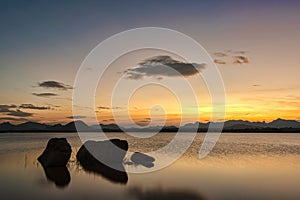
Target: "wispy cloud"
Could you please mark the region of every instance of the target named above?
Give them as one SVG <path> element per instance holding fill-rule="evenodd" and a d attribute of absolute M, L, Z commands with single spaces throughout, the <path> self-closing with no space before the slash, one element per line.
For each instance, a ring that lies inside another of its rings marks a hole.
<path fill-rule="evenodd" d="M 32 95 L 40 97 L 49 97 L 58 96 L 58 94 L 54 93 L 32 93 Z"/>
<path fill-rule="evenodd" d="M 102 122 L 114 122 L 114 119 L 110 118 L 112 119 L 106 119 L 100 121 Z"/>
<path fill-rule="evenodd" d="M 201 70 L 205 69 L 206 65 L 205 63 L 200 64 L 194 63 L 187 63 L 179 61 L 173 59 L 169 56 L 163 55 L 159 56 L 152 57 L 143 61 L 139 63 L 137 67 L 132 68 L 128 69 L 124 72 L 127 76 L 128 79 L 139 80 L 139 79 L 143 79 L 145 77 L 155 77 L 159 79 L 162 79 L 162 77 L 180 77 L 181 75 L 187 77 L 193 76 L 201 72 Z"/>
<path fill-rule="evenodd" d="M 69 116 L 65 118 L 69 119 L 83 119 L 87 117 L 85 116 Z"/>
<path fill-rule="evenodd" d="M 5 121 L 28 121 L 28 119 L 26 118 L 20 118 L 6 117 L 1 117 L 0 120 Z"/>
<path fill-rule="evenodd" d="M 38 87 L 47 88 L 51 88 L 55 89 L 66 90 L 73 89 L 73 87 L 69 85 L 65 84 L 61 82 L 53 81 L 44 81 L 40 83 L 38 83 Z"/>
<path fill-rule="evenodd" d="M 227 55 L 227 53 L 221 52 L 216 52 L 213 54 L 217 57 L 226 57 Z"/>
<path fill-rule="evenodd" d="M 226 62 L 224 60 L 216 59 L 213 61 L 217 64 L 226 64 Z"/>
<path fill-rule="evenodd" d="M 248 64 L 249 63 L 249 59 L 245 56 L 235 56 L 233 57 L 234 59 L 234 64 Z"/>
<path fill-rule="evenodd" d="M 99 106 L 98 109 L 102 110 L 106 110 L 117 109 L 122 109 L 122 107 L 113 107 L 103 106 Z"/>
<path fill-rule="evenodd" d="M 28 117 L 33 115 L 33 113 L 25 112 L 22 111 L 18 109 L 16 110 L 8 110 L 10 111 L 5 114 L 7 115 L 21 117 Z"/>
<path fill-rule="evenodd" d="M 25 117 L 29 117 L 33 115 L 35 113 L 25 112 L 20 109 L 40 110 L 48 110 L 52 108 L 49 106 L 36 106 L 32 104 L 22 104 L 18 106 L 13 104 L 11 105 L 7 105 L 4 104 L 0 105 L 0 113 L 1 113 L 8 116 Z"/>
<path fill-rule="evenodd" d="M 250 63 L 249 59 L 247 55 L 247 51 L 239 51 L 227 50 L 223 52 L 217 52 L 213 53 L 214 58 L 215 57 L 214 61 L 215 63 L 220 65 L 231 64 L 248 64 Z"/>
<path fill-rule="evenodd" d="M 142 118 L 144 119 L 136 120 L 135 119 L 135 123 L 141 126 L 145 126 L 150 124 L 151 120 L 151 118 Z"/>
<path fill-rule="evenodd" d="M 22 104 L 18 107 L 22 109 L 26 109 L 41 110 L 48 110 L 52 108 L 48 106 L 36 106 L 32 104 Z"/>
<path fill-rule="evenodd" d="M 1 113 L 5 112 L 9 112 L 11 108 L 17 108 L 17 105 L 12 104 L 10 105 L 2 105 L 4 104 L 0 105 L 0 112 L 3 112 Z"/>

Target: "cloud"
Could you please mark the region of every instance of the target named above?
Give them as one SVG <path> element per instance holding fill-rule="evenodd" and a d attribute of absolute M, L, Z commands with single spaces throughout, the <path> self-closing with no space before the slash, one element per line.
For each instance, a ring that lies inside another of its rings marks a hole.
<path fill-rule="evenodd" d="M 58 94 L 54 93 L 33 93 L 31 94 L 39 97 L 47 97 L 58 96 Z"/>
<path fill-rule="evenodd" d="M 4 104 L 0 105 L 0 112 L 3 112 L 1 113 L 5 112 L 9 112 L 10 110 L 10 108 L 17 108 L 17 106 L 13 104 L 11 105 L 2 105 Z"/>
<path fill-rule="evenodd" d="M 0 105 L 0 113 L 4 113 L 6 115 L 21 117 L 26 117 L 31 116 L 34 114 L 32 113 L 24 112 L 18 109 L 14 110 L 11 110 L 19 107 L 16 105 Z"/>
<path fill-rule="evenodd" d="M 32 104 L 22 104 L 18 107 L 22 109 L 26 109 L 41 110 L 47 110 L 52 109 L 48 106 L 35 106 Z"/>
<path fill-rule="evenodd" d="M 220 52 L 216 52 L 213 54 L 217 57 L 226 57 L 228 55 L 226 53 Z"/>
<path fill-rule="evenodd" d="M 224 60 L 216 59 L 213 61 L 217 64 L 226 64 L 226 62 Z"/>
<path fill-rule="evenodd" d="M 20 118 L 6 117 L 1 117 L 0 120 L 5 121 L 28 121 L 28 119 L 26 118 Z"/>
<path fill-rule="evenodd" d="M 65 118 L 72 119 L 82 119 L 87 117 L 85 116 L 69 116 Z"/>
<path fill-rule="evenodd" d="M 18 109 L 16 110 L 8 110 L 10 111 L 5 114 L 7 115 L 21 117 L 28 117 L 33 115 L 33 113 L 24 112 Z"/>
<path fill-rule="evenodd" d="M 122 107 L 113 107 L 103 106 L 99 106 L 98 109 L 104 110 L 117 109 L 122 109 Z"/>
<path fill-rule="evenodd" d="M 39 85 L 37 86 L 44 88 L 50 88 L 64 90 L 73 89 L 73 87 L 69 85 L 65 84 L 61 82 L 53 81 L 45 81 L 37 84 Z"/>
<path fill-rule="evenodd" d="M 249 59 L 246 54 L 247 54 L 247 51 L 240 51 L 226 50 L 228 51 L 221 52 L 217 52 L 213 54 L 216 58 L 214 59 L 214 63 L 221 65 L 230 64 L 228 63 L 237 64 L 249 64 Z"/>
<path fill-rule="evenodd" d="M 128 69 L 124 72 L 127 76 L 126 78 L 135 80 L 142 79 L 145 77 L 155 77 L 159 79 L 162 79 L 162 77 L 180 77 L 180 75 L 187 77 L 193 76 L 197 74 L 206 67 L 205 63 L 200 64 L 194 63 L 187 63 L 179 61 L 173 59 L 169 56 L 161 55 L 162 56 L 157 56 L 149 58 L 138 64 L 138 66 L 133 68 Z"/>
<path fill-rule="evenodd" d="M 235 56 L 233 57 L 234 59 L 234 64 L 248 64 L 249 63 L 249 59 L 245 56 Z"/>
<path fill-rule="evenodd" d="M 101 122 L 111 122 L 115 120 L 113 119 L 103 119 L 105 120 L 101 120 Z"/>
<path fill-rule="evenodd" d="M 137 125 L 142 126 L 146 126 L 150 124 L 151 120 L 151 118 L 144 118 L 140 120 L 134 120 Z"/>

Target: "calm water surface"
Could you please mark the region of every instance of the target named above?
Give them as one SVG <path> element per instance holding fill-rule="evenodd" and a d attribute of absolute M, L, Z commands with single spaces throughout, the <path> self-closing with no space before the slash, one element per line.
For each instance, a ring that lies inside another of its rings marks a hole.
<path fill-rule="evenodd" d="M 85 171 L 76 161 L 75 155 L 82 144 L 76 133 L 0 133 L 0 183 L 1 199 L 126 199 L 148 200 L 153 199 L 271 199 L 300 199 L 300 134 L 276 134 L 250 133 L 246 134 L 236 133 L 226 133 L 222 135 L 216 146 L 209 156 L 201 160 L 197 157 L 199 149 L 205 134 L 198 134 L 188 151 L 177 161 L 167 168 L 154 172 L 142 174 L 127 174 L 128 178 L 127 183 L 119 183 L 102 174 L 97 174 Z M 47 178 L 42 166 L 36 160 L 46 146 L 48 140 L 53 137 L 66 137 L 73 148 L 73 153 L 66 169 L 54 174 L 59 181 L 69 176 L 71 180 L 62 187 Z M 150 152 L 164 146 L 172 140 L 174 133 L 159 134 L 149 139 L 140 139 L 124 135 L 120 133 L 108 133 L 108 138 L 120 138 L 128 140 L 130 151 Z M 125 165 L 125 169 L 143 166 Z M 93 133 L 87 133 L 92 137 Z"/>

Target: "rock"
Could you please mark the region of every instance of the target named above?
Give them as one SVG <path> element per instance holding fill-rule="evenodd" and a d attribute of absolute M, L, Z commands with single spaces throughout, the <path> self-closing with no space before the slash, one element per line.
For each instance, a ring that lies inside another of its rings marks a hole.
<path fill-rule="evenodd" d="M 51 138 L 48 142 L 46 148 L 42 154 L 38 157 L 38 161 L 44 166 L 42 167 L 55 167 L 66 166 L 66 165 L 68 162 L 72 152 L 70 144 L 67 142 L 66 138 Z"/>
<path fill-rule="evenodd" d="M 142 165 L 149 168 L 154 166 L 153 162 L 156 160 L 154 158 L 150 156 L 139 152 L 135 152 L 131 157 L 132 158 L 130 158 L 133 163 L 137 165 Z"/>
<path fill-rule="evenodd" d="M 98 160 L 104 164 L 107 163 L 122 163 L 126 153 L 128 149 L 128 145 L 127 141 L 123 140 L 115 139 L 110 139 L 112 140 L 100 141 L 88 141 L 83 144 L 76 155 L 77 159 L 81 160 L 93 161 L 92 157 L 94 157 L 94 159 Z"/>
<path fill-rule="evenodd" d="M 79 150 L 76 156 L 84 170 L 98 174 L 99 174 L 113 182 L 122 183 L 127 183 L 128 179 L 127 173 L 126 173 L 122 163 L 126 153 L 128 149 L 128 145 L 127 141 L 123 140 L 115 139 L 110 140 L 102 141 L 88 141 L 83 144 Z"/>

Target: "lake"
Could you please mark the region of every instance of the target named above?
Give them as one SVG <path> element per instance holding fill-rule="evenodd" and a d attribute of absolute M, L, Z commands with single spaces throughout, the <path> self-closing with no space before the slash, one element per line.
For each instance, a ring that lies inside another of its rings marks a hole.
<path fill-rule="evenodd" d="M 158 171 L 136 174 L 127 172 L 128 182 L 117 182 L 102 174 L 85 171 L 76 160 L 76 154 L 82 143 L 76 133 L 0 133 L 0 183 L 1 199 L 115 199 L 129 200 L 172 199 L 223 199 L 300 199 L 300 134 L 278 133 L 223 133 L 213 151 L 204 159 L 198 159 L 198 151 L 205 135 L 199 132 L 190 147 L 181 158 L 169 166 Z M 71 179 L 64 185 L 59 185 L 47 177 L 43 168 L 36 159 L 43 151 L 49 139 L 55 137 L 65 137 L 72 146 L 72 155 L 65 171 L 60 171 L 57 178 L 64 180 L 65 176 Z M 161 148 L 170 142 L 174 137 L 175 133 L 162 133 L 150 138 L 136 138 L 120 133 L 107 133 L 107 137 L 126 139 L 129 144 L 129 151 L 149 152 Z M 131 171 L 135 168 L 143 168 L 143 167 L 124 163 L 125 171 Z M 93 137 L 96 133 L 86 133 Z"/>

